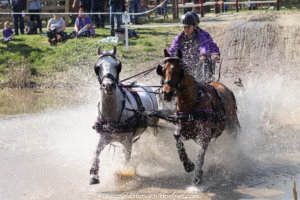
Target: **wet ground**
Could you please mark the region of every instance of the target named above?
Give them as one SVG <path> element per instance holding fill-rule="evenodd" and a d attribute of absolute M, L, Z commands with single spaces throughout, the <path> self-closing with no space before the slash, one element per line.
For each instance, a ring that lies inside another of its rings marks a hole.
<path fill-rule="evenodd" d="M 98 137 L 91 128 L 94 118 L 97 95 L 89 95 L 86 103 L 62 109 L 52 109 L 39 113 L 11 116 L 0 121 L 0 156 L 1 160 L 0 173 L 0 199 L 128 199 L 231 199 L 293 199 L 292 189 L 294 180 L 300 183 L 300 148 L 299 101 L 300 93 L 295 91 L 296 85 L 287 86 L 291 90 L 283 90 L 283 78 L 276 77 L 262 88 L 259 84 L 261 80 L 244 81 L 245 88 L 234 88 L 239 108 L 239 116 L 243 132 L 235 139 L 226 133 L 210 144 L 205 160 L 203 186 L 200 191 L 191 186 L 192 174 L 185 173 L 179 160 L 172 135 L 174 127 L 166 123 L 161 123 L 165 128 L 161 129 L 156 137 L 146 132 L 133 148 L 132 166 L 136 167 L 137 176 L 133 178 L 121 179 L 113 175 L 119 168 L 123 156 L 122 149 L 119 145 L 108 147 L 101 157 L 103 165 L 101 167 L 101 184 L 89 187 L 89 170 L 97 142 Z M 193 142 L 187 142 L 186 147 L 191 158 L 195 159 L 197 147 Z"/>
<path fill-rule="evenodd" d="M 300 41 L 297 27 L 291 28 L 284 27 L 284 35 L 276 35 L 281 27 L 266 22 L 253 30 L 254 24 L 242 28 L 219 40 L 225 60 L 222 69 L 222 82 L 234 91 L 237 101 L 239 111 L 238 116 L 243 130 L 235 139 L 226 133 L 210 144 L 205 160 L 204 169 L 203 186 L 199 190 L 193 187 L 191 183 L 193 174 L 186 173 L 180 163 L 172 134 L 174 129 L 172 125 L 161 122 L 162 128 L 156 137 L 146 132 L 134 146 L 131 165 L 136 168 L 137 177 L 123 179 L 114 175 L 119 168 L 123 157 L 122 149 L 118 144 L 106 148 L 101 157 L 101 184 L 89 186 L 89 170 L 99 137 L 91 128 L 95 119 L 95 113 L 98 86 L 95 84 L 89 88 L 72 91 L 19 91 L 5 93 L 0 102 L 9 107 L 19 106 L 19 108 L 2 113 L 0 120 L 0 199 L 10 200 L 47 199 L 53 200 L 62 199 L 201 199 L 225 200 L 246 199 L 260 199 L 290 200 L 294 199 L 292 191 L 294 180 L 300 185 L 300 94 L 299 90 L 300 82 L 298 70 L 299 49 L 292 45 Z M 194 161 L 198 146 L 192 142 L 185 142 L 187 152 Z M 236 16 L 228 15 L 226 19 L 210 20 L 227 24 Z M 244 87 L 238 87 L 232 82 L 241 76 Z M 217 26 L 215 34 L 221 33 L 224 29 Z M 239 20 L 249 19 L 243 13 Z M 264 40 L 260 40 L 259 33 L 263 33 Z M 249 46 L 249 42 L 256 38 L 256 42 Z M 238 38 L 242 43 L 236 42 L 233 38 Z M 264 44 L 258 41 L 269 41 Z"/>

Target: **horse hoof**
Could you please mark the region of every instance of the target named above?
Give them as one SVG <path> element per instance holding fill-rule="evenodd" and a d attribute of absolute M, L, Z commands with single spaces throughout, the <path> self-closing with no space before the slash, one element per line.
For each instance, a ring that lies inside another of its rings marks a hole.
<path fill-rule="evenodd" d="M 90 185 L 97 184 L 99 184 L 100 183 L 99 178 L 92 177 L 90 180 Z"/>
<path fill-rule="evenodd" d="M 188 172 L 192 172 L 194 170 L 195 166 L 193 163 L 193 161 L 192 163 L 189 159 L 188 161 L 183 163 L 185 171 Z"/>
<path fill-rule="evenodd" d="M 194 185 L 198 187 L 199 189 L 202 183 L 202 178 L 203 170 L 196 170 L 195 173 L 193 180 Z"/>
<path fill-rule="evenodd" d="M 201 188 L 200 187 L 202 183 L 202 177 L 198 177 L 193 179 L 193 183 L 197 188 Z"/>

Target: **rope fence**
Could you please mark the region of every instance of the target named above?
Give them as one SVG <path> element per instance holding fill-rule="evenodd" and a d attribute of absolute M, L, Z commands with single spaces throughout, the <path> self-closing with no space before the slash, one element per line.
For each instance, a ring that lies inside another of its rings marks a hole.
<path fill-rule="evenodd" d="M 96 15 L 109 15 L 113 14 L 120 15 L 124 15 L 125 21 L 124 19 L 125 25 L 125 37 L 126 51 L 129 51 L 128 44 L 128 26 L 130 15 L 135 16 L 148 14 L 163 6 L 168 1 L 166 0 L 165 0 L 152 9 L 149 10 L 144 12 L 136 13 L 128 13 L 127 11 L 123 12 L 95 12 L 83 13 L 81 14 Z M 259 3 L 277 3 L 278 8 L 279 7 L 278 0 L 255 1 L 250 2 L 250 0 L 246 1 L 242 1 L 234 0 L 237 2 L 228 2 L 220 1 L 216 0 L 218 1 L 201 3 L 197 4 L 193 3 L 177 4 L 177 8 L 185 8 L 196 7 L 200 7 L 200 10 L 203 10 L 203 7 L 208 6 L 215 5 L 234 4 L 237 6 L 240 4 L 244 4 L 249 5 Z M 30 15 L 34 14 L 39 15 L 51 15 L 55 14 L 64 15 L 77 15 L 80 13 L 76 12 L 26 12 L 0 12 L 0 16 L 3 15 L 11 15 L 15 14 Z M 204 0 L 199 0 L 200 3 Z M 201 12 L 201 16 L 203 17 L 202 14 Z"/>

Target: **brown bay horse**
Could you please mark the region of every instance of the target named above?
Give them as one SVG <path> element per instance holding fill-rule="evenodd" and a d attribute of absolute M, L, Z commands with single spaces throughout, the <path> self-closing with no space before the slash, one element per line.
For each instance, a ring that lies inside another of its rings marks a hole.
<path fill-rule="evenodd" d="M 237 133 L 240 126 L 238 122 L 236 101 L 233 92 L 221 83 L 217 82 L 204 83 L 198 82 L 184 70 L 182 63 L 182 55 L 181 51 L 178 52 L 177 57 L 170 57 L 166 49 L 164 52 L 165 60 L 165 67 L 158 65 L 156 73 L 162 77 L 164 101 L 170 102 L 175 97 L 177 97 L 176 115 L 178 120 L 177 128 L 174 134 L 176 140 L 176 144 L 180 159 L 184 166 L 186 172 L 192 172 L 195 168 L 193 182 L 198 188 L 202 182 L 202 176 L 203 172 L 202 168 L 204 161 L 204 157 L 209 143 L 211 139 L 220 136 L 224 130 L 226 130 Z M 183 140 L 193 139 L 200 147 L 197 157 L 196 166 L 194 164 L 188 157 L 182 141 Z"/>

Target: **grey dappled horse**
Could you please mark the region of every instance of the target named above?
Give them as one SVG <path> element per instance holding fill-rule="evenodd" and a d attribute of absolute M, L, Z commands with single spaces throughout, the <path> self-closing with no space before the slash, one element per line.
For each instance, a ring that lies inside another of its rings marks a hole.
<path fill-rule="evenodd" d="M 98 174 L 99 170 L 99 157 L 101 152 L 105 147 L 107 145 L 113 142 L 119 142 L 124 146 L 125 162 L 126 163 L 130 160 L 132 147 L 132 143 L 137 140 L 146 129 L 147 127 L 151 127 L 151 131 L 156 134 L 156 127 L 158 122 L 158 118 L 148 118 L 141 114 L 144 112 L 152 110 L 156 111 L 158 108 L 157 102 L 155 94 L 151 93 L 152 89 L 149 87 L 139 87 L 136 89 L 127 89 L 119 83 L 119 75 L 122 67 L 121 62 L 117 60 L 115 56 L 117 51 L 115 46 L 112 53 L 102 53 L 100 47 L 98 47 L 98 59 L 94 67 L 95 72 L 98 78 L 100 85 L 100 97 L 98 102 L 97 111 L 98 112 L 96 121 L 94 127 L 99 134 L 100 138 L 96 151 L 96 153 L 93 164 L 90 170 L 91 177 L 90 184 L 96 184 L 100 182 Z"/>

